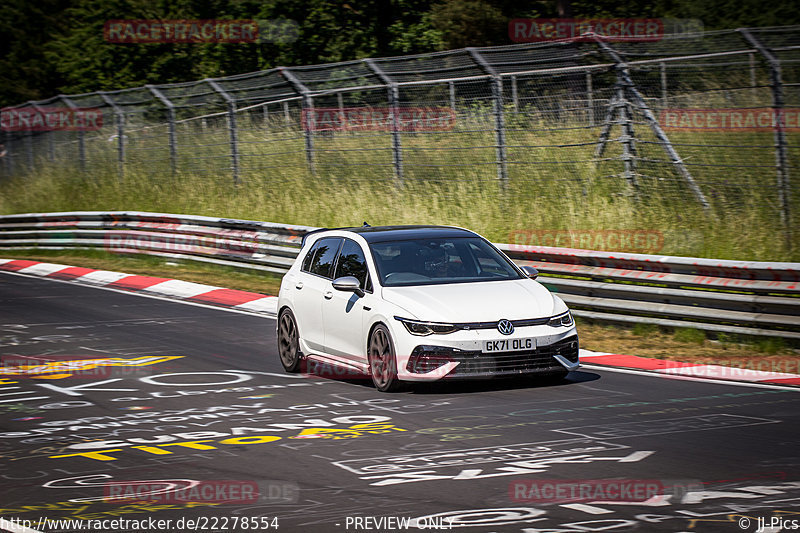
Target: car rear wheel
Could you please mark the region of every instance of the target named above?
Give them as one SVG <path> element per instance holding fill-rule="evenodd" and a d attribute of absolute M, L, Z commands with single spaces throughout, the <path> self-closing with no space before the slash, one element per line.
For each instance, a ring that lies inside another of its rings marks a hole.
<path fill-rule="evenodd" d="M 393 343 L 389 331 L 382 323 L 375 327 L 370 335 L 368 346 L 368 358 L 370 373 L 374 384 L 377 390 L 383 392 L 392 392 L 398 390 L 401 384 L 397 377 L 396 357 Z"/>
<path fill-rule="evenodd" d="M 296 320 L 291 310 L 285 308 L 280 314 L 278 321 L 278 349 L 281 362 L 284 368 L 288 372 L 294 373 L 299 370 L 301 363 L 301 353 L 299 347 L 299 335 Z"/>

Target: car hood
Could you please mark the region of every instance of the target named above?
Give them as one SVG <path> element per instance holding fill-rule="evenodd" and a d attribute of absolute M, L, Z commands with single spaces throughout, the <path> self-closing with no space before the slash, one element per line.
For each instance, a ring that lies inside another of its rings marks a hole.
<path fill-rule="evenodd" d="M 512 320 L 547 317 L 552 316 L 554 311 L 554 301 L 550 292 L 538 282 L 530 279 L 400 287 L 382 287 L 382 295 L 385 300 L 406 310 L 411 316 L 404 317 L 427 321 L 460 322 L 495 321 L 503 318 Z"/>

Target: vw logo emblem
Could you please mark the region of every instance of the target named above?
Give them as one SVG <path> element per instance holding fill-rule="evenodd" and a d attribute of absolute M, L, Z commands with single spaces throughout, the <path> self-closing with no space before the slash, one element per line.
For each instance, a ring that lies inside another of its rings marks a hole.
<path fill-rule="evenodd" d="M 501 319 L 497 324 L 497 328 L 500 333 L 504 335 L 511 335 L 514 331 L 514 326 L 509 320 L 505 319 Z"/>

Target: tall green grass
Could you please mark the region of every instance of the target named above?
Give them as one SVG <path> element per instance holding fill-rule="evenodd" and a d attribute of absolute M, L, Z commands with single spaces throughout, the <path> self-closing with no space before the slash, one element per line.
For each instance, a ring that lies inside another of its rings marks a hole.
<path fill-rule="evenodd" d="M 492 123 L 477 119 L 461 121 L 453 131 L 402 134 L 405 177 L 400 184 L 392 174 L 391 134 L 384 132 L 315 134 L 315 174 L 307 166 L 303 135 L 296 127 L 241 117 L 239 137 L 241 183 L 234 187 L 230 167 L 228 133 L 223 124 L 181 126 L 178 132 L 179 165 L 175 173 L 170 170 L 165 127 L 139 134 L 131 132 L 124 175 L 118 173 L 115 144 L 100 137 L 87 143 L 88 167 L 84 173 L 77 166 L 74 147 L 63 146 L 55 164 L 38 155 L 34 169 L 0 180 L 0 214 L 81 210 L 137 210 L 261 220 L 315 226 L 407 224 L 452 224 L 476 230 L 496 242 L 509 242 L 519 231 L 548 229 L 655 230 L 664 233 L 663 248 L 651 252 L 663 254 L 752 260 L 800 260 L 800 244 L 797 232 L 787 241 L 779 221 L 772 150 L 746 147 L 772 145 L 771 134 L 675 133 L 673 141 L 690 145 L 720 145 L 729 147 L 679 146 L 682 156 L 701 165 L 690 167 L 713 207 L 705 212 L 670 164 L 646 162 L 667 159 L 659 145 L 645 142 L 636 145 L 642 161 L 637 191 L 621 176 L 620 143 L 610 142 L 603 162 L 590 161 L 600 128 L 569 129 L 540 119 L 510 119 L 507 133 L 509 180 L 504 186 L 498 182 Z M 746 173 L 715 165 L 747 161 L 759 166 Z M 637 133 L 645 140 L 656 141 L 645 125 L 637 125 Z"/>

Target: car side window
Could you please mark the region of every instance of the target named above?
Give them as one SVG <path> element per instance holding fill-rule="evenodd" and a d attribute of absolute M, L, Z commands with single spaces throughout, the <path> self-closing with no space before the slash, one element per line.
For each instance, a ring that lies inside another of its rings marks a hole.
<path fill-rule="evenodd" d="M 311 263 L 316 252 L 318 248 L 313 245 L 306 255 L 301 266 L 301 270 L 305 272 L 309 272 L 310 270 Z"/>
<path fill-rule="evenodd" d="M 315 243 L 304 260 L 302 267 L 303 270 L 313 274 L 328 278 L 332 278 L 334 262 L 342 240 L 341 238 L 324 238 Z"/>
<path fill-rule="evenodd" d="M 477 263 L 477 266 L 480 276 L 503 276 L 507 275 L 507 268 L 506 268 L 498 262 L 497 258 L 490 256 L 487 251 L 479 247 L 474 243 L 470 243 L 469 246 L 472 253 Z"/>
<path fill-rule="evenodd" d="M 359 280 L 361 288 L 368 291 L 372 289 L 371 283 L 369 279 L 368 269 L 365 257 L 362 249 L 359 244 L 354 241 L 349 239 L 345 239 L 337 264 L 334 279 L 345 276 L 354 276 Z"/>

